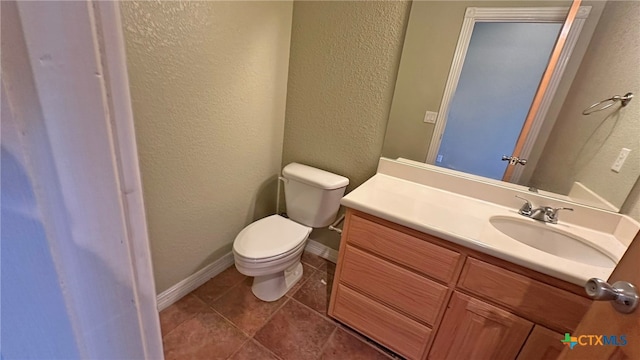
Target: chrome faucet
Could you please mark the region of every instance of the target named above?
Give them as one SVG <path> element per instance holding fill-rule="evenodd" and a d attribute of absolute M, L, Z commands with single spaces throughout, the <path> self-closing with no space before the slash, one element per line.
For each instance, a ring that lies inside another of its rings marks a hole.
<path fill-rule="evenodd" d="M 547 223 L 556 224 L 558 223 L 558 211 L 563 210 L 573 211 L 573 209 L 564 207 L 555 208 L 547 206 L 542 206 L 534 209 L 530 201 L 520 196 L 516 195 L 516 197 L 525 201 L 525 202 L 519 210 L 518 213 L 521 215 L 540 221 Z"/>

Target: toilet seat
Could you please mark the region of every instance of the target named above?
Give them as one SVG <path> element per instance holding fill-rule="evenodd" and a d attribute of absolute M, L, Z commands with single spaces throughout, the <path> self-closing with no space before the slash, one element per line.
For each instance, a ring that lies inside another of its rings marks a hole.
<path fill-rule="evenodd" d="M 249 276 L 262 276 L 276 273 L 286 269 L 298 262 L 300 262 L 300 258 L 307 242 L 304 240 L 301 244 L 292 250 L 286 253 L 272 257 L 255 259 L 243 257 L 234 252 L 234 260 L 236 268 L 243 274 Z"/>
<path fill-rule="evenodd" d="M 253 262 L 263 262 L 275 260 L 287 256 L 291 253 L 296 251 L 300 246 L 304 246 L 305 241 L 311 232 L 312 228 L 297 223 L 291 220 L 278 215 L 272 215 L 255 222 L 244 228 L 237 236 L 233 244 L 233 250 L 236 255 Z"/>

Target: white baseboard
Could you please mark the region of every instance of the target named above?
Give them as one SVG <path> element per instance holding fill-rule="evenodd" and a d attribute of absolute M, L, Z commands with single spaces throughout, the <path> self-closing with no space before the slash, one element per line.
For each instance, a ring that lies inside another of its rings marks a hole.
<path fill-rule="evenodd" d="M 170 288 L 157 295 L 157 306 L 159 312 L 173 304 L 209 280 L 234 264 L 234 257 L 231 251 L 219 259 L 197 272 L 181 281 Z M 339 252 L 316 241 L 309 239 L 305 249 L 308 252 L 317 255 L 330 261 L 336 264 Z"/>
<path fill-rule="evenodd" d="M 320 243 L 311 239 L 309 239 L 305 248 L 305 251 L 319 256 L 334 263 L 337 263 L 338 255 L 338 251 Z"/>
<path fill-rule="evenodd" d="M 209 280 L 234 264 L 234 257 L 232 252 L 229 252 L 219 259 L 208 265 L 204 268 L 181 281 L 170 288 L 156 296 L 158 311 L 161 311 L 179 300 Z"/>

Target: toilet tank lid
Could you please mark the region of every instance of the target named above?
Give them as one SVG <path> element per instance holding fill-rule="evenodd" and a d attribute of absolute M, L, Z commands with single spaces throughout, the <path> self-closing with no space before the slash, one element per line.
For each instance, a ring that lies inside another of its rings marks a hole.
<path fill-rule="evenodd" d="M 283 176 L 288 179 L 299 181 L 318 188 L 330 190 L 346 187 L 349 183 L 349 179 L 345 177 L 333 173 L 309 166 L 297 163 L 291 163 L 283 168 Z"/>

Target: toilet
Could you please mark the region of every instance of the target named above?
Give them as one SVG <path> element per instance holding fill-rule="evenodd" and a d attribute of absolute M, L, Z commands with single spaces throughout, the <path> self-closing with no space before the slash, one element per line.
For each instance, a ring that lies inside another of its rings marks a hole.
<path fill-rule="evenodd" d="M 236 269 L 242 274 L 254 277 L 252 291 L 255 296 L 264 301 L 275 301 L 285 295 L 287 291 L 299 281 L 304 273 L 300 259 L 312 228 L 328 227 L 335 219 L 340 205 L 340 201 L 349 182 L 348 178 L 299 163 L 290 163 L 282 169 L 288 219 L 279 215 L 272 215 L 256 221 L 245 227 L 236 237 L 233 244 L 233 251 Z"/>

